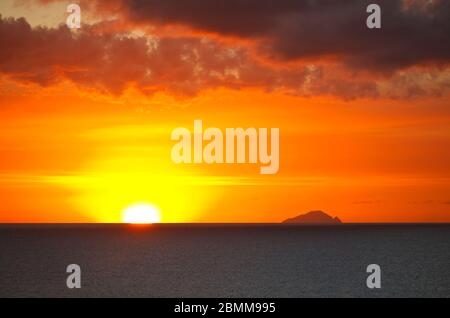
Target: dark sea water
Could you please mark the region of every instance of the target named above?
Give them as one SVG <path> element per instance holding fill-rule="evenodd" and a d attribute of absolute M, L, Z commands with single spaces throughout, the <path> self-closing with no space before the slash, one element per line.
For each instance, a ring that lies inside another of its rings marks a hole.
<path fill-rule="evenodd" d="M 349 225 L 327 226 L 263 225 L 161 225 L 146 227 L 118 225 L 0 225 L 0 297 L 85 297 L 89 296 L 102 297 L 118 296 L 131 297 L 450 297 L 450 225 L 424 225 Z M 373 263 L 380 265 L 382 272 L 382 287 L 379 291 L 366 288 L 366 266 Z M 81 266 L 82 289 L 67 289 L 66 284 L 66 266 L 73 263 Z"/>

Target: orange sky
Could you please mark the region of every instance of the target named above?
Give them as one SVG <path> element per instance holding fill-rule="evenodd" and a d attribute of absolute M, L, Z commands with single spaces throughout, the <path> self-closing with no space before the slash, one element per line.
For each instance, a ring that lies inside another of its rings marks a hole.
<path fill-rule="evenodd" d="M 179 25 L 137 17 L 123 8 L 113 25 L 96 28 L 110 8 L 101 5 L 86 12 L 88 26 L 74 34 L 58 25 L 66 18 L 59 1 L 26 1 L 15 5 L 9 0 L 1 4 L 0 38 L 6 45 L 0 55 L 0 166 L 0 222 L 121 222 L 123 208 L 138 202 L 147 202 L 160 207 L 163 222 L 277 222 L 304 212 L 320 209 L 347 222 L 450 222 L 450 71 L 446 64 L 429 62 L 439 58 L 430 52 L 430 61 L 419 61 L 380 73 L 339 62 L 347 58 L 337 53 L 281 60 L 262 53 L 262 35 L 230 34 L 207 21 L 190 25 L 181 17 L 165 17 L 178 20 Z M 204 127 L 280 127 L 280 171 L 274 175 L 259 175 L 259 165 L 175 165 L 169 157 L 174 142 L 169 137 L 174 128 L 185 127 L 192 130 L 194 119 L 202 119 Z M 108 33 L 114 28 L 125 34 L 119 39 Z M 24 16 L 29 26 L 18 20 L 4 20 Z M 155 44 L 151 56 L 142 51 Z M 177 36 L 166 38 L 172 27 Z"/>

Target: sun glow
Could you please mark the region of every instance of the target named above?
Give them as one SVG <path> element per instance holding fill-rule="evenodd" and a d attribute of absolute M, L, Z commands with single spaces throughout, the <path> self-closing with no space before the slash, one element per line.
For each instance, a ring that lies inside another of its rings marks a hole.
<path fill-rule="evenodd" d="M 148 224 L 159 223 L 161 220 L 161 215 L 160 211 L 156 206 L 149 204 L 136 204 L 128 207 L 124 209 L 122 219 L 123 217 L 123 223 L 134 224 Z"/>

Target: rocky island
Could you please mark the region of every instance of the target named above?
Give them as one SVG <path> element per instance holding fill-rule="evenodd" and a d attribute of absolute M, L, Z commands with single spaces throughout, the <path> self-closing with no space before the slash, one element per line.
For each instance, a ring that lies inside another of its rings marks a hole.
<path fill-rule="evenodd" d="M 310 212 L 303 214 L 299 215 L 299 216 L 287 219 L 282 222 L 284 224 L 342 224 L 342 222 L 338 217 L 334 217 L 334 218 L 330 216 L 326 213 L 322 211 L 310 211 Z"/>

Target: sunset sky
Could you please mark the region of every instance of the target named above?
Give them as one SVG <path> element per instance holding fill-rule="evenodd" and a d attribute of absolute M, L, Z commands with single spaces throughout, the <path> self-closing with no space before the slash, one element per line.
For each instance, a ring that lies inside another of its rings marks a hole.
<path fill-rule="evenodd" d="M 123 210 L 135 203 L 149 203 L 161 209 L 161 222 L 277 222 L 311 210 L 322 210 L 347 222 L 450 222 L 450 1 L 400 0 L 378 1 L 352 0 L 341 1 L 189 0 L 112 0 L 108 1 L 0 0 L 0 222 L 121 222 Z M 171 131 L 179 126 L 193 130 L 194 119 L 202 119 L 204 127 L 275 127 L 280 129 L 280 171 L 273 175 L 259 175 L 259 165 L 246 164 L 176 165 L 171 161 Z M 366 6 L 374 1 L 382 7 L 382 29 L 366 28 Z M 67 4 L 79 3 L 82 11 L 82 29 L 72 31 L 66 27 Z"/>

